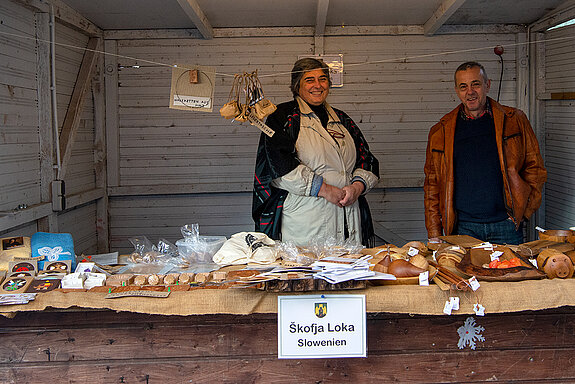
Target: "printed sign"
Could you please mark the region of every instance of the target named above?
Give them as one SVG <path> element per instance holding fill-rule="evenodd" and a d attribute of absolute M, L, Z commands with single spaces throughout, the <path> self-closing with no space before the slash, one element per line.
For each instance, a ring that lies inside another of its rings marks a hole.
<path fill-rule="evenodd" d="M 278 296 L 278 358 L 325 358 L 366 357 L 366 318 L 365 295 L 308 295 L 304 296 Z"/>
<path fill-rule="evenodd" d="M 306 58 L 309 57 L 321 60 L 327 64 L 329 68 L 331 81 L 332 83 L 331 87 L 343 87 L 343 54 L 333 54 L 331 55 L 299 55 L 298 59 Z"/>

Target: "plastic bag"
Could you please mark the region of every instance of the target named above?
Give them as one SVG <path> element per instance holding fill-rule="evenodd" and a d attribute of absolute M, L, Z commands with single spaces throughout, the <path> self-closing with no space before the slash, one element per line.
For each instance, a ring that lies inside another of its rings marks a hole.
<path fill-rule="evenodd" d="M 167 257 L 164 253 L 160 252 L 156 246 L 152 244 L 148 238 L 144 236 L 139 236 L 128 239 L 134 247 L 134 250 L 131 254 L 128 260 L 133 263 L 164 263 L 167 261 Z"/>
<path fill-rule="evenodd" d="M 214 254 L 219 250 L 226 240 L 226 236 L 199 236 L 199 224 L 188 224 L 181 227 L 181 231 L 183 238 L 177 241 L 176 244 L 178 250 L 179 256 L 178 260 L 174 260 L 174 263 L 180 268 L 184 268 L 194 264 L 208 264 L 213 262 L 212 259 Z"/>

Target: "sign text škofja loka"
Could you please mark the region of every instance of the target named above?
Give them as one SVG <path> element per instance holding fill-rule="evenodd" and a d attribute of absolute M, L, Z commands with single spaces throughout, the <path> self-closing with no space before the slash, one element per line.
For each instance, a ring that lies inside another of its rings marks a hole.
<path fill-rule="evenodd" d="M 366 357 L 366 320 L 365 295 L 311 295 L 307 296 L 278 296 L 278 358 L 325 358 L 348 357 Z"/>

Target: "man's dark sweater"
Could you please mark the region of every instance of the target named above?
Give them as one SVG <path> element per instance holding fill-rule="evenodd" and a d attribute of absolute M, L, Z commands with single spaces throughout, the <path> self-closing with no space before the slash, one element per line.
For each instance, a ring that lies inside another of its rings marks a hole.
<path fill-rule="evenodd" d="M 466 118 L 461 112 L 457 120 L 454 142 L 454 171 L 455 193 L 454 200 L 455 208 L 458 214 L 458 220 L 482 223 L 490 223 L 505 220 L 508 216 L 505 208 L 503 190 L 503 182 L 495 136 L 494 122 L 491 114 L 487 113 L 476 119 Z"/>

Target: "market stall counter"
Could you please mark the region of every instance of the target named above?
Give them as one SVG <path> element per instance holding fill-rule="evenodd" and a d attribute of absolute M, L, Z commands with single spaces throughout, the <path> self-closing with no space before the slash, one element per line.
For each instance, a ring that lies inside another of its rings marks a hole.
<path fill-rule="evenodd" d="M 519 264 L 508 265 L 503 272 L 488 266 L 484 258 L 497 252 L 479 247 L 462 252 L 445 246 L 428 259 L 430 284 L 412 277 L 357 283 L 316 284 L 320 279 L 300 279 L 306 272 L 296 269 L 281 274 L 281 278 L 262 282 L 250 275 L 250 284 L 197 282 L 175 285 L 154 286 L 160 275 L 150 274 L 145 279 L 148 285 L 132 285 L 140 279 L 126 277 L 121 284 L 80 289 L 55 289 L 38 294 L 26 304 L 3 305 L 0 309 L 0 383 L 66 382 L 113 383 L 266 383 L 419 382 L 432 383 L 502 381 L 525 382 L 575 382 L 575 368 L 570 362 L 575 349 L 575 280 L 571 278 L 544 278 L 546 272 L 532 268 L 524 258 Z M 278 358 L 278 297 L 285 296 L 323 295 L 364 295 L 367 318 L 367 358 Z M 383 246 L 376 249 L 364 250 L 349 260 L 356 267 L 373 255 L 371 268 L 387 271 L 392 258 L 402 259 L 402 249 Z M 535 256 L 538 247 L 532 244 L 526 248 L 496 253 L 498 263 L 509 262 L 504 253 Z M 462 271 L 473 271 L 479 273 L 478 286 L 472 286 Z M 565 244 L 544 244 L 545 249 L 561 247 Z M 410 247 L 403 249 L 408 253 L 418 253 Z M 455 263 L 460 269 L 446 270 Z M 162 279 L 174 284 L 175 277 Z M 456 299 L 458 307 L 450 305 Z"/>
<path fill-rule="evenodd" d="M 171 292 L 168 298 L 131 297 L 106 299 L 106 293 L 55 291 L 41 295 L 27 305 L 3 307 L 5 317 L 1 318 L 0 379 L 1 383 L 64 382 L 117 383 L 202 383 L 225 382 L 229 383 L 360 382 L 421 382 L 546 381 L 551 380 L 566 382 L 575 379 L 575 368 L 569 363 L 575 349 L 575 281 L 555 279 L 518 282 L 483 282 L 476 294 L 443 291 L 433 285 L 428 287 L 397 285 L 370 287 L 353 293 L 366 295 L 367 312 L 368 357 L 351 359 L 309 359 L 283 360 L 277 358 L 277 296 L 282 294 L 250 289 L 206 289 L 183 292 Z M 485 341 L 477 340 L 475 349 L 457 346 L 462 339 L 458 332 L 474 312 L 472 306 L 477 299 L 485 306 L 485 317 L 474 316 L 474 328 Z M 461 308 L 448 317 L 441 311 L 449 295 L 460 296 Z M 347 291 L 334 291 L 329 294 L 351 293 Z"/>

